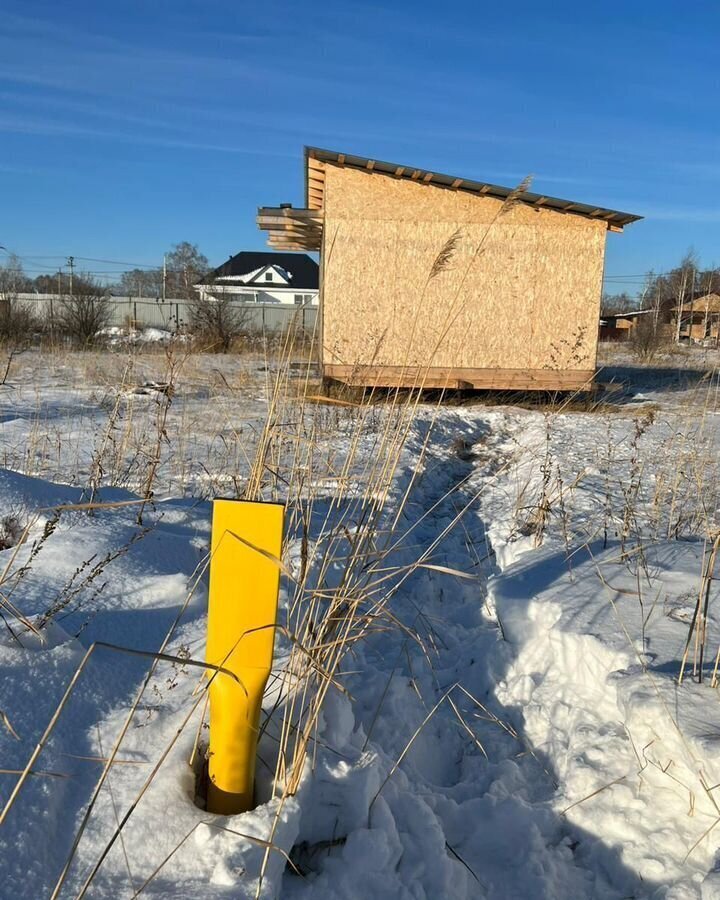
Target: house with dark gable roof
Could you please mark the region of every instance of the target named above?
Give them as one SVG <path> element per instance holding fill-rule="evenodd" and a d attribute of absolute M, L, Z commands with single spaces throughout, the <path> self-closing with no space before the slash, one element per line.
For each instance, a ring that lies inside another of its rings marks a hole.
<path fill-rule="evenodd" d="M 289 252 L 256 252 L 242 251 L 204 277 L 195 287 L 202 297 L 230 297 L 249 304 L 278 304 L 294 306 L 316 306 L 318 302 L 319 286 L 319 266 L 308 254 Z"/>

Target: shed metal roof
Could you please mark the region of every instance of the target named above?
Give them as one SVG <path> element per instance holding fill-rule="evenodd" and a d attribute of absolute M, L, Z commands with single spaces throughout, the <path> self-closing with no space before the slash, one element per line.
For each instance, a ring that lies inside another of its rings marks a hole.
<path fill-rule="evenodd" d="M 425 184 L 505 199 L 515 193 L 517 189 L 467 179 L 423 169 L 413 166 L 398 164 L 310 146 L 305 146 L 306 193 L 306 206 L 311 209 L 322 209 L 324 180 L 322 163 L 344 166 L 411 180 Z M 643 218 L 641 216 L 588 204 L 566 200 L 532 192 L 522 192 L 518 199 L 526 204 L 605 221 L 609 227 L 620 230 L 623 226 Z"/>

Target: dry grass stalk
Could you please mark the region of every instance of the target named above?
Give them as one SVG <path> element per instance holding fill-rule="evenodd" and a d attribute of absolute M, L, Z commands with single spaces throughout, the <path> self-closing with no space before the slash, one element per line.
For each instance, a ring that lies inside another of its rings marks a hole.
<path fill-rule="evenodd" d="M 703 680 L 703 669 L 707 638 L 707 625 L 711 591 L 711 587 L 714 577 L 715 566 L 720 548 L 720 531 L 711 539 L 709 552 L 706 553 L 703 562 L 703 568 L 698 595 L 690 625 L 687 639 L 682 658 L 678 680 L 678 684 L 682 683 L 692 640 L 695 636 L 695 649 L 693 661 L 693 676 L 697 678 L 700 684 Z M 715 687 L 717 683 L 718 666 L 720 662 L 720 650 L 719 648 L 713 671 L 711 686 Z"/>
<path fill-rule="evenodd" d="M 447 240 L 439 252 L 432 265 L 428 278 L 430 280 L 436 277 L 442 272 L 449 268 L 449 266 L 457 250 L 461 237 L 461 232 L 458 228 Z"/>

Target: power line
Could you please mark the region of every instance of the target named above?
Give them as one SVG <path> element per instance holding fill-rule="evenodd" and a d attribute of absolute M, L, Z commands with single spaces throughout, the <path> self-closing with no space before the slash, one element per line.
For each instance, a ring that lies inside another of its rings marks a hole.
<path fill-rule="evenodd" d="M 115 260 L 74 256 L 75 260 L 130 267 L 153 270 L 154 269 L 160 269 L 162 265 Z M 18 259 L 22 261 L 64 260 L 68 259 L 68 255 L 55 255 L 51 254 L 43 255 L 23 255 L 15 254 Z"/>
<path fill-rule="evenodd" d="M 45 260 L 67 260 L 71 258 L 78 261 L 99 263 L 105 265 L 129 267 L 149 271 L 163 271 L 167 274 L 173 272 L 182 272 L 182 269 L 171 269 L 164 265 L 153 264 L 101 258 L 49 254 L 43 255 L 26 255 L 22 256 L 15 254 L 20 261 L 37 261 L 24 267 L 28 274 L 56 274 L 64 269 L 63 265 L 56 265 L 56 272 L 50 272 L 41 263 Z M 603 276 L 603 281 L 608 284 L 617 285 L 644 286 L 649 277 L 664 277 L 672 274 L 678 270 L 676 269 L 660 272 L 652 271 L 628 274 L 612 274 Z M 82 274 L 90 276 L 109 278 L 122 276 L 125 271 L 101 270 L 85 270 Z"/>
<path fill-rule="evenodd" d="M 112 260 L 81 257 L 75 257 L 78 259 L 86 261 L 117 265 L 130 266 L 137 268 L 159 269 L 162 267 L 156 264 L 135 263 L 123 261 Z"/>
<path fill-rule="evenodd" d="M 155 264 L 134 262 L 123 260 L 116 260 L 101 258 L 74 256 L 75 260 L 100 263 L 109 265 L 128 266 L 141 269 L 156 270 L 162 270 L 162 264 Z M 603 281 L 619 280 L 630 281 L 636 279 L 645 280 L 650 274 L 654 277 L 667 276 L 678 270 L 678 266 L 674 269 L 660 272 L 652 270 L 639 273 L 603 275 Z M 23 255 L 15 254 L 19 260 L 37 260 L 68 259 L 69 254 Z M 181 269 L 169 270 L 167 271 L 182 271 Z"/>

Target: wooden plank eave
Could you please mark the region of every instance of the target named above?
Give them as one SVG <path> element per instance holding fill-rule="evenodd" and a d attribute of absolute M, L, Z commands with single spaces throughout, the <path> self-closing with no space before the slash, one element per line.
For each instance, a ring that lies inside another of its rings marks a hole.
<path fill-rule="evenodd" d="M 259 207 L 256 219 L 259 228 L 268 233 L 268 244 L 275 249 L 290 250 L 305 250 L 318 251 L 321 245 L 324 220 L 322 210 L 305 208 L 299 209 L 289 206 L 287 207 Z"/>

